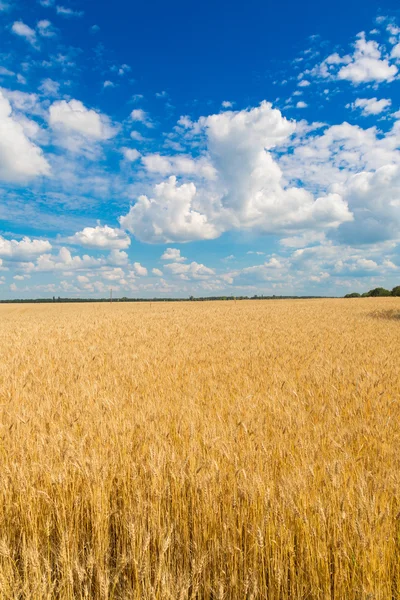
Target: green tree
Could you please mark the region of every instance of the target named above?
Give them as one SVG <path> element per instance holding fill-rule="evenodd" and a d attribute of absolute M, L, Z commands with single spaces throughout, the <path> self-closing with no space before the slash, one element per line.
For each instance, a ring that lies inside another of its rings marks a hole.
<path fill-rule="evenodd" d="M 395 287 L 392 290 L 391 295 L 394 296 L 400 296 L 400 285 Z"/>
<path fill-rule="evenodd" d="M 382 287 L 378 287 L 373 289 L 368 292 L 368 295 L 372 297 L 377 297 L 390 296 L 391 294 L 391 292 Z"/>
<path fill-rule="evenodd" d="M 362 296 L 358 293 L 354 292 L 355 293 L 350 293 L 345 295 L 345 298 L 358 298 Z"/>

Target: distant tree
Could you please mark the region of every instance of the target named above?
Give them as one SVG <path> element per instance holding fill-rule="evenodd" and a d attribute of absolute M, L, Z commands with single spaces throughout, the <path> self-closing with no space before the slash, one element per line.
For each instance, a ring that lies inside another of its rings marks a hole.
<path fill-rule="evenodd" d="M 395 287 L 392 290 L 391 295 L 394 296 L 400 296 L 400 285 Z"/>
<path fill-rule="evenodd" d="M 369 296 L 374 297 L 390 296 L 391 294 L 391 292 L 382 287 L 378 287 L 371 290 L 368 293 Z"/>
<path fill-rule="evenodd" d="M 362 296 L 358 293 L 354 292 L 355 293 L 350 293 L 345 295 L 345 298 L 358 298 Z"/>

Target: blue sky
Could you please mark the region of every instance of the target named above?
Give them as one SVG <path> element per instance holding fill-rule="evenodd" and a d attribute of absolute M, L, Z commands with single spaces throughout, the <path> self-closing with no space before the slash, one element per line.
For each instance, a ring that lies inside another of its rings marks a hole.
<path fill-rule="evenodd" d="M 135 3 L 119 0 L 0 0 L 0 298 L 64 296 L 104 297 L 112 286 L 115 296 L 153 297 L 157 296 L 285 294 L 340 295 L 379 286 L 391 287 L 400 284 L 400 12 L 397 1 L 340 1 L 335 3 L 307 2 L 172 2 Z"/>

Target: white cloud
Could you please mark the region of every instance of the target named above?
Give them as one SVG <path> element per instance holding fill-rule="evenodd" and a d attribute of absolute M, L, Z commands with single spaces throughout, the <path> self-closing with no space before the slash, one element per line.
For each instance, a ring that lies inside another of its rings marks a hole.
<path fill-rule="evenodd" d="M 170 263 L 165 265 L 165 269 L 167 269 L 173 276 L 177 276 L 183 279 L 207 279 L 215 274 L 214 270 L 196 262 L 193 262 L 189 264 L 175 263 Z"/>
<path fill-rule="evenodd" d="M 389 164 L 400 164 L 400 153 L 398 146 L 399 124 L 395 123 L 392 129 L 382 137 L 374 126 L 367 129 L 346 122 L 323 129 L 322 134 L 319 128 L 313 131 L 307 130 L 303 133 L 299 131 L 299 136 L 288 143 L 288 152 L 282 153 L 279 159 L 279 164 L 288 180 L 301 181 L 306 188 L 310 189 L 339 191 L 336 186 L 345 183 L 352 175 L 362 171 L 372 171 Z"/>
<path fill-rule="evenodd" d="M 124 251 L 116 249 L 112 249 L 109 254 L 107 259 L 110 264 L 115 265 L 127 265 L 128 263 L 128 254 Z"/>
<path fill-rule="evenodd" d="M 119 76 L 123 76 L 131 71 L 131 67 L 130 66 L 126 64 L 122 64 L 121 66 L 116 68 L 116 72 L 117 71 Z"/>
<path fill-rule="evenodd" d="M 355 249 L 349 246 L 337 245 L 329 241 L 321 241 L 321 243 L 312 247 L 297 249 L 287 256 L 271 255 L 264 263 L 229 272 L 222 275 L 221 279 L 228 283 L 240 288 L 252 287 L 256 290 L 264 290 L 266 285 L 271 293 L 276 293 L 272 290 L 280 290 L 287 294 L 297 289 L 297 293 L 306 293 L 309 281 L 325 290 L 330 289 L 333 293 L 337 293 L 337 285 L 343 285 L 353 287 L 358 277 L 368 278 L 372 276 L 379 276 L 396 272 L 397 268 L 388 257 L 382 257 L 382 247 L 369 247 L 368 251 Z M 351 280 L 343 279 L 350 276 Z M 364 287 L 369 284 L 364 282 Z"/>
<path fill-rule="evenodd" d="M 232 108 L 234 103 L 229 101 L 223 101 L 221 105 L 222 107 L 226 109 L 228 108 Z"/>
<path fill-rule="evenodd" d="M 301 108 L 299 109 L 307 108 L 308 106 L 308 104 L 303 101 L 298 101 L 296 105 L 296 108 Z"/>
<path fill-rule="evenodd" d="M 59 5 L 57 5 L 56 10 L 57 14 L 67 17 L 81 17 L 85 14 L 84 13 L 83 11 L 76 11 L 66 7 Z"/>
<path fill-rule="evenodd" d="M 400 43 L 397 43 L 392 49 L 391 53 L 391 57 L 394 59 L 400 59 Z"/>
<path fill-rule="evenodd" d="M 37 41 L 36 34 L 35 30 L 30 27 L 21 21 L 15 21 L 12 26 L 12 32 L 17 35 L 26 39 L 33 47 L 37 48 Z"/>
<path fill-rule="evenodd" d="M 336 54 L 330 55 L 320 66 L 320 71 L 323 76 L 351 81 L 354 85 L 371 82 L 376 83 L 393 81 L 398 72 L 397 66 L 390 64 L 389 58 L 383 54 L 383 50 L 376 41 L 367 41 L 363 31 L 357 36 L 354 53 L 350 56 L 341 57 Z"/>
<path fill-rule="evenodd" d="M 198 239 L 212 239 L 219 235 L 218 229 L 212 224 L 208 222 L 207 217 L 194 209 L 193 204 L 196 193 L 196 186 L 192 183 L 183 184 L 179 186 L 175 177 L 171 176 L 167 181 L 154 186 L 153 192 L 154 198 L 149 198 L 145 195 L 140 196 L 136 204 L 131 207 L 129 213 L 125 216 L 120 217 L 120 225 L 129 231 L 142 241 L 153 243 L 166 243 L 174 241 L 183 242 Z"/>
<path fill-rule="evenodd" d="M 57 255 L 46 254 L 42 254 L 37 258 L 36 263 L 29 266 L 29 271 L 38 272 L 68 271 L 85 270 L 89 270 L 95 268 L 100 268 L 107 263 L 103 257 L 98 259 L 85 255 L 81 256 L 77 255 L 72 255 L 69 249 L 62 247 Z"/>
<path fill-rule="evenodd" d="M 117 267 L 113 269 L 106 269 L 101 272 L 101 276 L 102 278 L 107 280 L 108 281 L 118 281 L 124 278 L 125 277 L 125 273 L 124 272 L 120 267 Z"/>
<path fill-rule="evenodd" d="M 148 114 L 148 113 L 141 109 L 133 109 L 130 115 L 130 118 L 134 121 L 139 122 L 146 126 L 146 127 L 151 128 L 153 127 L 153 124 Z"/>
<path fill-rule="evenodd" d="M 133 265 L 133 269 L 135 274 L 139 276 L 147 276 L 148 272 L 146 268 L 142 266 L 139 262 L 134 262 Z"/>
<path fill-rule="evenodd" d="M 216 173 L 215 169 L 206 158 L 202 157 L 195 159 L 185 155 L 165 156 L 156 153 L 154 154 L 149 154 L 142 157 L 142 162 L 146 170 L 151 173 L 158 173 L 164 175 L 169 175 L 173 174 L 178 175 L 197 175 L 209 179 L 216 179 Z"/>
<path fill-rule="evenodd" d="M 231 229 L 252 229 L 259 232 L 272 233 L 306 229 L 338 227 L 341 223 L 353 219 L 346 204 L 337 193 L 329 193 L 314 199 L 311 193 L 302 188 L 286 187 L 281 169 L 268 150 L 284 143 L 295 130 L 295 123 L 284 119 L 279 111 L 264 101 L 259 107 L 236 112 L 229 111 L 201 118 L 196 124 L 187 119 L 180 119 L 180 125 L 195 133 L 204 135 L 207 146 L 207 160 L 214 170 L 215 175 L 211 181 L 178 184 L 175 175 L 155 186 L 152 197 L 141 195 L 128 214 L 120 219 L 121 225 L 143 241 L 154 243 L 182 242 L 200 239 L 212 239 Z M 170 157 L 164 169 L 168 172 L 173 161 Z"/>
<path fill-rule="evenodd" d="M 153 268 L 152 271 L 152 273 L 158 277 L 162 277 L 163 276 L 163 272 L 159 269 L 157 268 Z"/>
<path fill-rule="evenodd" d="M 141 142 L 146 140 L 145 139 L 140 132 L 136 131 L 131 131 L 130 136 L 133 140 Z"/>
<path fill-rule="evenodd" d="M 52 23 L 48 20 L 40 20 L 37 24 L 37 29 L 39 33 L 42 37 L 53 37 L 57 34 L 56 33 L 53 28 Z"/>
<path fill-rule="evenodd" d="M 108 80 L 106 80 L 105 82 L 104 80 L 103 87 L 106 88 L 114 88 L 115 86 L 115 85 L 112 81 Z"/>
<path fill-rule="evenodd" d="M 179 249 L 173 248 L 167 248 L 161 257 L 161 260 L 164 260 L 174 262 L 183 262 L 187 260 L 186 257 L 181 256 L 181 253 Z"/>
<path fill-rule="evenodd" d="M 45 78 L 47 79 L 42 80 L 39 90 L 46 96 L 49 97 L 57 96 L 59 92 L 60 84 L 50 78 Z"/>
<path fill-rule="evenodd" d="M 12 71 L 2 66 L 0 66 L 0 76 L 8 76 L 10 77 L 15 76 L 15 73 Z"/>
<path fill-rule="evenodd" d="M 49 113 L 49 122 L 52 127 L 61 129 L 79 134 L 94 141 L 106 140 L 114 136 L 116 132 L 112 127 L 108 117 L 92 109 L 88 109 L 78 100 L 73 99 L 68 102 L 64 100 L 55 102 L 50 106 Z"/>
<path fill-rule="evenodd" d="M 310 85 L 310 82 L 309 81 L 305 79 L 301 79 L 298 84 L 299 87 L 306 87 Z"/>
<path fill-rule="evenodd" d="M 10 260 L 28 261 L 44 252 L 51 250 L 51 244 L 46 240 L 37 240 L 39 239 L 32 240 L 25 236 L 21 241 L 13 240 L 8 240 L 1 236 L 0 237 L 0 257 Z"/>
<path fill-rule="evenodd" d="M 130 162 L 133 162 L 137 160 L 141 157 L 141 153 L 136 149 L 129 148 L 125 147 L 124 146 L 121 150 L 125 159 Z"/>
<path fill-rule="evenodd" d="M 341 186 L 340 192 L 347 201 L 355 217 L 354 222 L 344 224 L 336 233 L 335 237 L 340 241 L 347 244 L 366 243 L 370 244 L 382 242 L 389 240 L 400 240 L 400 165 L 389 164 L 377 169 L 375 172 L 360 172 L 351 177 L 346 183 Z"/>
<path fill-rule="evenodd" d="M 11 106 L 9 101 L 0 89 L 0 179 L 4 181 L 21 181 L 41 175 L 50 175 L 50 167 L 40 148 L 30 141 L 26 134 L 26 127 L 27 123 L 31 123 L 33 128 L 38 127 L 35 123 L 25 120 L 25 127 L 13 116 Z"/>
<path fill-rule="evenodd" d="M 95 227 L 87 227 L 73 235 L 69 240 L 71 243 L 75 243 L 86 247 L 108 249 L 124 249 L 129 247 L 131 241 L 128 235 L 123 230 L 112 228 L 106 225 L 104 226 L 99 225 Z"/>
<path fill-rule="evenodd" d="M 246 111 L 214 115 L 203 120 L 206 130 L 211 161 L 217 169 L 219 182 L 225 190 L 221 199 L 220 219 L 224 221 L 225 229 L 233 228 L 250 229 L 272 233 L 285 230 L 324 226 L 334 226 L 351 217 L 344 202 L 337 196 L 330 195 L 315 200 L 305 189 L 285 186 L 280 168 L 268 150 L 284 143 L 295 130 L 296 124 L 285 119 L 277 109 L 273 109 L 270 104 L 263 102 L 259 107 Z"/>
<path fill-rule="evenodd" d="M 80 283 L 88 283 L 90 281 L 88 277 L 83 275 L 78 275 L 77 277 L 77 281 Z"/>
<path fill-rule="evenodd" d="M 391 99 L 382 99 L 378 100 L 375 96 L 374 98 L 357 98 L 353 104 L 349 105 L 353 110 L 359 108 L 364 116 L 375 115 L 379 114 L 388 109 L 391 105 Z"/>
<path fill-rule="evenodd" d="M 3 95 L 11 104 L 13 110 L 18 111 L 19 116 L 23 113 L 29 113 L 43 117 L 45 113 L 42 107 L 41 107 L 39 98 L 36 94 L 32 93 L 28 93 L 17 90 L 11 90 L 3 88 L 0 91 Z"/>

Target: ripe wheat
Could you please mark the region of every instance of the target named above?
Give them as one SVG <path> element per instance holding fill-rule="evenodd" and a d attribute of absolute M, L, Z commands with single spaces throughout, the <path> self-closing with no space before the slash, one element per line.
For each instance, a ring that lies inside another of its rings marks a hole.
<path fill-rule="evenodd" d="M 265 301 L 182 303 L 0 306 L 0 599 L 183 600 L 187 599 L 350 600 L 396 600 L 400 596 L 400 319 L 393 318 L 400 309 L 397 298 L 365 299 L 355 300 Z"/>

